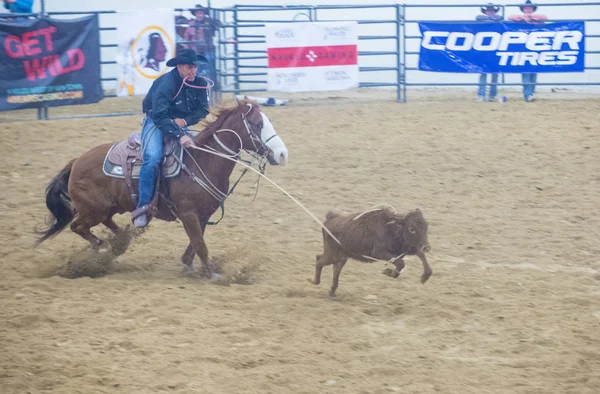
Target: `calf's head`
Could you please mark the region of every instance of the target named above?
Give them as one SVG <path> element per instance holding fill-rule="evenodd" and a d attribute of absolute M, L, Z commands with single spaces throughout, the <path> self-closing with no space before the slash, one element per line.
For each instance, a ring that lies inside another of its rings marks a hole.
<path fill-rule="evenodd" d="M 431 247 L 428 241 L 428 223 L 423 216 L 421 210 L 417 208 L 416 210 L 410 212 L 405 216 L 389 223 L 396 226 L 398 232 L 397 236 L 405 241 L 405 245 L 409 247 L 414 248 L 421 252 L 430 252 Z"/>

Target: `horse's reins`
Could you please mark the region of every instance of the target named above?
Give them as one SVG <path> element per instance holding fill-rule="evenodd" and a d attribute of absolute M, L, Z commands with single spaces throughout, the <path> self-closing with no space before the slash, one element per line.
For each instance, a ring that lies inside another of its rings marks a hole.
<path fill-rule="evenodd" d="M 230 196 L 247 171 L 246 169 L 228 193 L 224 193 L 211 182 L 209 178 L 204 172 L 198 163 L 188 150 L 184 148 L 184 150 L 196 167 L 204 177 L 208 183 L 208 184 L 198 177 L 182 162 L 180 163 L 185 171 L 189 174 L 191 178 L 210 194 L 214 198 L 220 203 L 224 202 L 226 198 Z M 243 147 L 242 141 L 238 134 L 234 130 L 228 129 L 223 129 L 217 131 L 213 136 L 219 145 L 231 155 L 222 154 L 211 147 L 207 147 L 209 151 L 217 153 L 223 157 L 234 158 L 240 154 L 243 149 L 242 147 L 237 153 L 227 147 L 216 137 L 216 133 L 227 131 L 234 133 L 238 138 L 240 142 L 240 146 Z M 259 163 L 259 168 L 263 171 L 264 166 Z M 251 165 L 255 162 L 247 162 Z M 258 160 L 262 162 L 262 158 Z"/>
<path fill-rule="evenodd" d="M 265 150 L 263 157 L 258 157 L 243 147 L 243 141 L 236 131 L 229 129 L 223 129 L 216 131 L 213 137 L 219 146 L 229 154 L 229 156 L 221 153 L 211 147 L 207 147 L 212 152 L 217 153 L 221 156 L 232 159 L 238 157 L 241 153 L 243 149 L 248 152 L 256 159 L 246 164 L 254 165 L 256 160 L 258 160 L 258 167 L 263 174 L 266 166 L 265 158 L 268 154 L 268 147 L 261 140 L 256 138 L 249 125 L 246 119 L 247 115 L 252 111 L 253 107 L 249 104 L 249 111 L 241 115 L 247 132 L 252 141 L 256 151 L 258 151 L 258 147 L 255 142 L 258 141 Z M 204 172 L 198 163 L 185 147 L 184 150 L 206 181 L 202 180 L 181 161 L 178 160 L 183 169 L 189 175 L 191 179 L 206 191 L 214 198 L 218 201 L 221 207 L 222 214 L 220 219 L 215 223 L 208 224 L 218 224 L 224 216 L 224 202 L 234 191 L 237 186 L 248 170 L 246 168 L 235 183 L 226 194 L 215 186 Z M 232 132 L 238 139 L 240 143 L 240 151 L 236 152 L 229 148 L 218 138 L 217 133 L 226 131 Z M 260 177 L 256 181 L 256 188 L 254 196 L 252 200 L 248 205 L 252 204 L 256 198 L 258 193 Z M 278 135 L 276 134 L 268 139 L 269 140 Z M 235 161 L 240 163 L 240 160 Z"/>
<path fill-rule="evenodd" d="M 234 185 L 227 194 L 224 193 L 216 187 L 214 185 L 195 160 L 186 149 L 186 152 L 209 184 L 205 183 L 194 174 L 182 163 L 180 163 L 184 169 L 189 174 L 192 179 L 202 187 L 214 198 L 222 205 L 226 198 L 231 195 L 247 171 L 246 168 Z M 177 98 L 185 86 L 196 89 L 211 89 L 215 84 L 213 80 L 203 76 L 196 76 L 204 79 L 208 82 L 207 86 L 197 86 L 187 82 L 187 77 L 182 79 L 182 83 L 178 91 L 173 100 Z M 268 140 L 264 143 L 253 134 L 245 117 L 253 110 L 251 103 L 249 109 L 246 113 L 242 114 L 243 122 L 256 150 L 258 150 L 256 143 L 257 139 L 264 149 L 268 151 L 266 144 Z M 228 129 L 223 129 L 216 132 L 213 137 L 219 146 L 233 157 L 238 157 L 242 149 L 237 153 L 225 146 L 216 134 L 223 131 L 231 131 L 237 136 L 240 142 L 240 145 L 243 149 L 243 144 L 241 139 L 235 131 Z M 259 167 L 263 173 L 266 165 L 261 163 Z M 250 204 L 254 201 L 258 192 L 258 185 L 257 187 L 254 198 Z M 274 134 L 269 140 L 278 135 Z M 248 162 L 250 165 L 255 164 L 252 162 Z M 266 153 L 261 160 L 264 160 Z"/>

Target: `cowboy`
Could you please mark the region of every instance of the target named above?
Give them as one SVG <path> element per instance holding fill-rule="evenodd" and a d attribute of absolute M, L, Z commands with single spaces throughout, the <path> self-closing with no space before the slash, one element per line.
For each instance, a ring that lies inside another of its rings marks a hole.
<path fill-rule="evenodd" d="M 547 20 L 547 16 L 539 14 L 534 14 L 538 7 L 530 0 L 526 0 L 526 2 L 518 7 L 521 9 L 522 15 L 511 15 L 508 19 L 512 21 L 540 24 Z M 535 101 L 534 94 L 537 81 L 537 73 L 524 73 L 522 76 L 524 101 L 531 102 Z"/>
<path fill-rule="evenodd" d="M 209 94 L 206 81 L 196 75 L 199 61 L 207 62 L 205 57 L 196 54 L 193 49 L 183 49 L 174 58 L 169 60 L 165 65 L 174 69 L 155 80 L 143 102 L 142 107 L 145 116 L 142 132 L 143 163 L 140 170 L 139 187 L 139 200 L 136 208 L 132 213 L 133 224 L 137 227 L 144 227 L 149 223 L 147 209 L 154 195 L 155 183 L 160 167 L 163 156 L 163 140 L 165 136 L 176 138 L 186 148 L 194 145 L 192 138 L 186 134 L 187 127 L 196 124 L 209 114 Z M 200 88 L 194 88 L 186 85 L 196 86 Z"/>
<path fill-rule="evenodd" d="M 476 17 L 476 21 L 486 23 L 503 21 L 503 16 L 498 14 L 500 7 L 490 3 L 486 7 L 481 7 L 481 11 L 483 15 L 479 15 Z M 481 102 L 486 102 L 486 94 L 487 74 L 483 72 L 480 76 L 479 81 L 478 96 L 477 100 Z M 493 102 L 497 94 L 498 74 L 494 72 L 491 76 L 491 81 L 490 92 L 488 101 Z"/>

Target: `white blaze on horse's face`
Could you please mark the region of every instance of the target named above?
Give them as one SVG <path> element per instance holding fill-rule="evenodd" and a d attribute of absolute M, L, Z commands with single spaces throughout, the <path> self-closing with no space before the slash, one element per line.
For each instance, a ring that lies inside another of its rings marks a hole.
<path fill-rule="evenodd" d="M 263 127 L 261 133 L 261 141 L 268 147 L 270 152 L 268 157 L 269 161 L 272 165 L 283 165 L 287 164 L 288 156 L 288 151 L 284 143 L 275 130 L 270 120 L 262 111 L 261 114 L 263 121 Z"/>

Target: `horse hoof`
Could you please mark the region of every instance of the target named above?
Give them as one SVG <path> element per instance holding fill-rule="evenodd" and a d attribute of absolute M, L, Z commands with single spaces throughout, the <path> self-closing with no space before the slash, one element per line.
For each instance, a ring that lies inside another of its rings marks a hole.
<path fill-rule="evenodd" d="M 215 281 L 217 281 L 222 278 L 222 275 L 216 273 L 212 273 L 210 280 L 214 282 Z"/>
<path fill-rule="evenodd" d="M 188 265 L 184 266 L 180 273 L 183 275 L 195 275 L 196 273 L 196 272 L 193 265 L 187 266 Z"/>
<path fill-rule="evenodd" d="M 103 240 L 98 239 L 98 240 L 93 242 L 91 248 L 96 251 L 100 251 L 102 249 L 106 248 L 105 244 Z"/>

